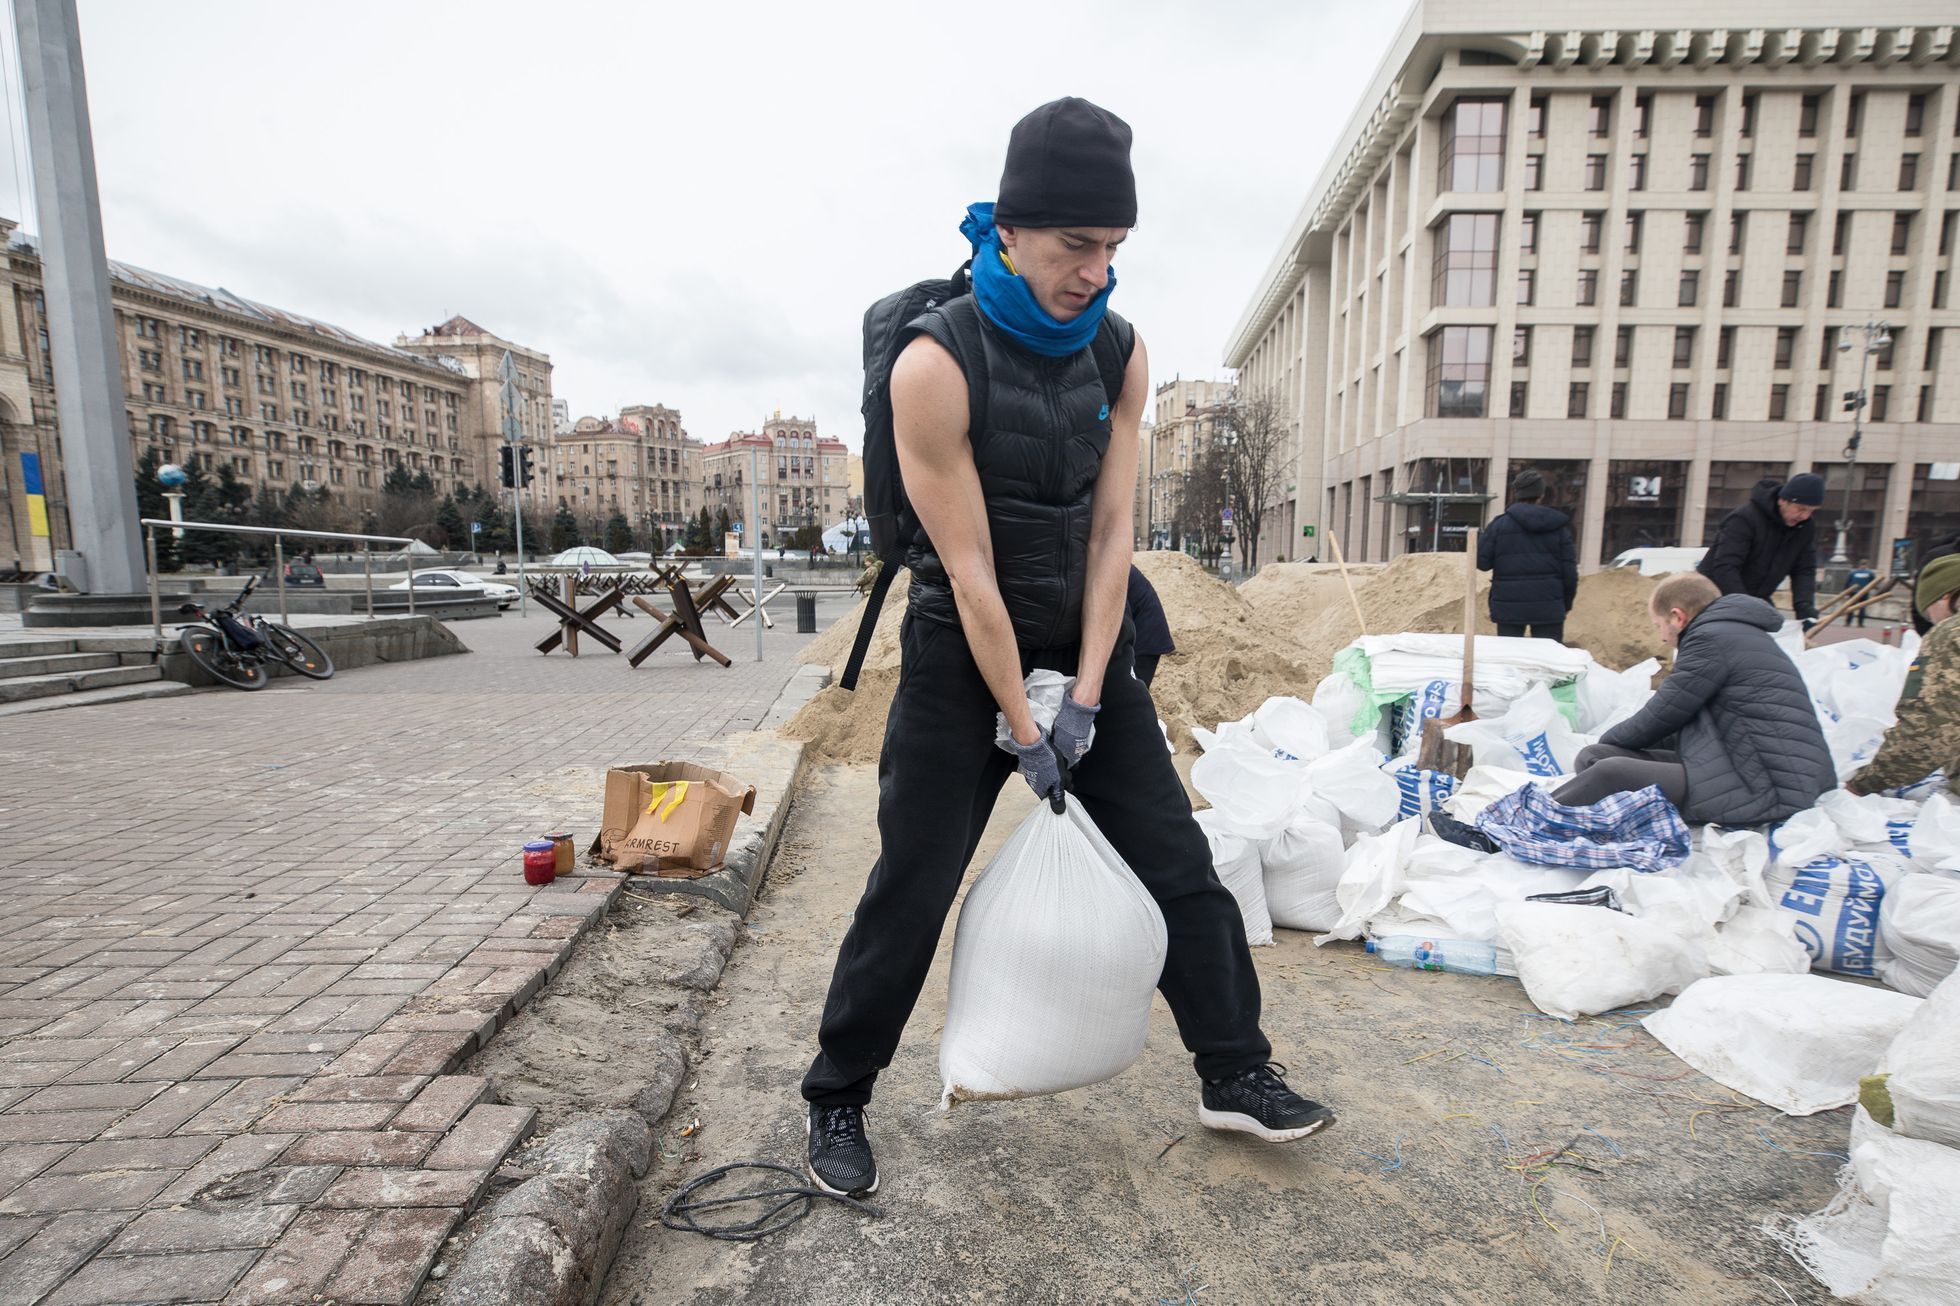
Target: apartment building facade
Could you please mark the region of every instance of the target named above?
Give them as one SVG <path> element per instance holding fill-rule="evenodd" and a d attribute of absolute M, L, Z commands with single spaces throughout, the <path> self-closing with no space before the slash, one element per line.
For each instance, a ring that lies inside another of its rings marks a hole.
<path fill-rule="evenodd" d="M 506 354 L 511 358 L 515 391 L 516 435 L 540 450 L 555 430 L 551 386 L 552 366 L 548 355 L 504 339 L 459 314 L 418 334 L 398 336 L 394 348 L 458 372 L 470 380 L 469 409 L 463 416 L 463 428 L 470 433 L 473 445 L 470 451 L 486 482 L 494 479 L 500 466 L 500 446 L 505 442 L 502 364 Z M 530 491 L 544 501 L 535 479 Z"/>
<path fill-rule="evenodd" d="M 1890 3 L 1877 11 L 1830 3 L 1626 6 L 1623 13 L 1566 0 L 1510 10 L 1466 0 L 1430 0 L 1413 10 L 1226 347 L 1242 386 L 1274 389 L 1297 417 L 1299 487 L 1275 528 L 1296 541 L 1305 525 L 1332 526 L 1355 559 L 1461 546 L 1462 532 L 1502 509 L 1510 475 L 1527 465 L 1546 473 L 1552 503 L 1572 512 L 1583 565 L 1595 568 L 1630 546 L 1703 543 L 1759 479 L 1814 469 L 1827 477 L 1823 540 L 1845 519 L 1852 557 L 1882 559 L 1895 538 L 1926 540 L 1960 528 L 1960 315 L 1951 281 L 1960 224 L 1960 46 L 1938 4 Z M 1868 402 L 1854 468 L 1846 456 L 1861 368 Z"/>
<path fill-rule="evenodd" d="M 1215 432 L 1234 389 L 1233 381 L 1178 377 L 1155 388 L 1151 421 L 1142 428 L 1145 442 L 1140 477 L 1145 487 L 1139 514 L 1142 548 L 1179 548 L 1192 523 L 1179 520 L 1185 482 L 1198 463 Z"/>
<path fill-rule="evenodd" d="M 744 543 L 748 543 L 751 463 L 759 469 L 762 519 L 759 537 L 764 548 L 773 548 L 803 527 L 831 527 L 844 519 L 854 502 L 850 452 L 841 440 L 820 435 L 814 419 L 785 418 L 778 409 L 758 433 L 735 432 L 725 441 L 707 446 L 703 453 L 704 499 L 712 514 L 725 509 L 732 523 L 744 523 Z"/>
<path fill-rule="evenodd" d="M 539 443 L 525 505 L 543 521 L 565 506 L 594 539 L 614 512 L 622 513 L 636 533 L 644 533 L 660 547 L 676 542 L 702 504 L 702 443 L 687 435 L 679 411 L 658 404 L 626 406 L 613 418 L 583 417 Z"/>

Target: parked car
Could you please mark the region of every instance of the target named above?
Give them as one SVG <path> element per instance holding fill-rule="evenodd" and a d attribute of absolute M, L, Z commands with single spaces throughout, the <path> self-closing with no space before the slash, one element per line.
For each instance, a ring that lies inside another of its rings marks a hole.
<path fill-rule="evenodd" d="M 312 564 L 301 562 L 286 562 L 283 571 L 283 583 L 286 588 L 325 588 L 324 575 L 318 567 Z M 269 568 L 263 575 L 266 582 L 271 583 L 274 577 Z"/>
<path fill-rule="evenodd" d="M 519 592 L 516 587 L 490 579 L 475 576 L 463 571 L 449 568 L 420 569 L 413 573 L 414 588 L 439 590 L 465 588 L 481 589 L 497 601 L 500 610 L 507 610 L 518 600 Z M 406 590 L 411 586 L 408 580 L 391 585 L 392 590 Z"/>
<path fill-rule="evenodd" d="M 1638 568 L 1641 576 L 1652 577 L 1693 570 L 1707 552 L 1705 548 L 1683 547 L 1638 547 L 1624 551 L 1615 557 L 1610 565 L 1611 569 Z"/>

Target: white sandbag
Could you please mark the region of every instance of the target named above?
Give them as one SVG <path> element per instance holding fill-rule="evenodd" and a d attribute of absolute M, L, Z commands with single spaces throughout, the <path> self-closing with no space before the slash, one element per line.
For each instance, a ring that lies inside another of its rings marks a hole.
<path fill-rule="evenodd" d="M 1446 739 L 1472 747 L 1475 764 L 1524 769 L 1537 778 L 1570 774 L 1583 743 L 1567 723 L 1546 685 L 1533 684 L 1502 716 L 1479 719 L 1447 728 Z"/>
<path fill-rule="evenodd" d="M 1899 859 L 1874 855 L 1870 858 L 1821 856 L 1793 869 L 1772 867 L 1765 880 L 1779 907 L 1792 916 L 1796 934 L 1813 956 L 1813 968 L 1875 978 L 1886 955 L 1878 928 L 1882 904 L 1889 885 L 1907 872 Z"/>
<path fill-rule="evenodd" d="M 1191 783 L 1210 804 L 1220 827 L 1246 838 L 1260 841 L 1280 832 L 1299 809 L 1305 772 L 1301 764 L 1277 759 L 1247 731 L 1215 736 L 1192 767 Z"/>
<path fill-rule="evenodd" d="M 1238 834 L 1213 809 L 1196 813 L 1195 818 L 1206 833 L 1217 875 L 1239 905 L 1248 942 L 1252 947 L 1272 945 L 1272 923 L 1266 904 L 1259 844 Z"/>
<path fill-rule="evenodd" d="M 1397 909 L 1442 921 L 1450 937 L 1470 941 L 1501 942 L 1497 911 L 1506 903 L 1522 902 L 1533 895 L 1567 892 L 1579 887 L 1586 873 L 1580 870 L 1529 865 L 1503 854 L 1481 856 L 1476 864 L 1456 875 L 1443 877 L 1419 876 L 1413 866 Z"/>
<path fill-rule="evenodd" d="M 1790 916 L 1777 909 L 1746 903 L 1730 918 L 1715 926 L 1713 942 L 1703 942 L 1712 973 L 1718 975 L 1803 974 L 1811 968 L 1811 954 L 1796 936 Z"/>
<path fill-rule="evenodd" d="M 1458 783 L 1445 808 L 1449 814 L 1462 821 L 1474 823 L 1478 815 L 1491 804 L 1532 782 L 1535 778 L 1529 771 L 1504 766 L 1473 765 L 1463 780 Z"/>
<path fill-rule="evenodd" d="M 1897 722 L 1894 709 L 1919 643 L 1918 635 L 1909 632 L 1897 648 L 1863 638 L 1789 650 L 1809 690 L 1840 780 L 1848 779 L 1875 754 L 1887 729 Z"/>
<path fill-rule="evenodd" d="M 1861 1108 L 1855 1112 L 1851 1133 L 1851 1162 L 1841 1173 L 1839 1194 L 1824 1209 L 1805 1217 L 1774 1216 L 1764 1230 L 1837 1298 L 1887 1306 L 1951 1306 L 1960 1277 L 1960 1204 L 1952 1199 L 1960 1183 L 1960 1151 L 1893 1133 L 1874 1123 Z"/>
<path fill-rule="evenodd" d="M 1770 859 L 1769 843 L 1763 833 L 1749 829 L 1726 829 L 1712 824 L 1700 828 L 1694 835 L 1695 854 L 1709 859 L 1743 889 L 1743 901 L 1748 904 L 1766 907 L 1776 906 L 1776 900 L 1768 888 L 1765 875 Z"/>
<path fill-rule="evenodd" d="M 967 893 L 957 922 L 940 1059 L 943 1109 L 963 1100 L 1015 1098 L 1058 1092 L 1108 1079 L 1130 1065 L 1143 1049 L 1155 990 L 1167 953 L 1167 929 L 1156 902 L 1072 797 L 1060 816 L 1043 803 L 1030 812 Z"/>
<path fill-rule="evenodd" d="M 1960 805 L 1944 793 L 1936 792 L 1926 799 L 1913 822 L 1908 838 L 1908 848 L 1913 861 L 1924 869 L 1960 871 Z"/>
<path fill-rule="evenodd" d="M 1341 914 L 1337 888 L 1345 867 L 1345 841 L 1338 827 L 1304 814 L 1260 847 L 1266 905 L 1272 926 L 1301 930 L 1326 931 L 1337 922 Z"/>
<path fill-rule="evenodd" d="M 1398 823 L 1382 835 L 1361 835 L 1347 851 L 1343 873 L 1336 890 L 1342 914 L 1328 932 L 1315 940 L 1316 947 L 1335 939 L 1358 939 L 1366 932 L 1370 920 L 1398 898 L 1406 885 L 1406 869 L 1420 830 L 1420 823 L 1412 819 Z"/>
<path fill-rule="evenodd" d="M 1379 769 L 1385 759 L 1370 739 L 1362 739 L 1305 765 L 1302 794 L 1330 804 L 1338 813 L 1345 834 L 1378 833 L 1397 819 L 1401 800 L 1395 781 Z"/>
<path fill-rule="evenodd" d="M 1949 978 L 1938 985 L 1893 1041 L 1886 1055 L 1887 1085 L 1895 1113 L 1894 1128 L 1904 1135 L 1960 1149 L 1960 979 Z"/>
<path fill-rule="evenodd" d="M 1359 731 L 1356 727 L 1368 706 L 1368 698 L 1346 674 L 1336 673 L 1325 678 L 1316 686 L 1311 699 L 1312 706 L 1324 719 L 1330 749 L 1343 747 L 1358 737 L 1373 737 L 1379 729 L 1370 729 L 1365 722 Z"/>
<path fill-rule="evenodd" d="M 1308 703 L 1296 697 L 1285 696 L 1268 698 L 1253 714 L 1255 730 L 1282 760 L 1301 761 L 1317 758 L 1328 751 L 1329 739 L 1326 719 Z"/>
<path fill-rule="evenodd" d="M 1075 678 L 1050 669 L 1037 669 L 1024 678 L 1024 688 L 1030 712 L 1037 726 L 1044 732 L 1051 730 L 1064 697 L 1074 686 Z M 1003 713 L 996 713 L 996 745 L 1006 751 L 1013 752 L 1012 734 Z M 1095 738 L 1095 729 L 1092 723 L 1088 737 L 1092 746 Z"/>
<path fill-rule="evenodd" d="M 1891 822 L 1902 819 L 1909 823 L 1918 813 L 1919 805 L 1910 801 L 1879 795 L 1857 795 L 1839 787 L 1820 796 L 1815 806 L 1835 824 L 1849 848 L 1867 844 L 1891 848 Z"/>
<path fill-rule="evenodd" d="M 1425 816 L 1444 807 L 1454 792 L 1458 782 L 1451 772 L 1419 768 L 1413 758 L 1397 758 L 1383 764 L 1381 769 L 1395 782 L 1399 798 L 1398 819 Z"/>
<path fill-rule="evenodd" d="M 1710 977 L 1693 984 L 1668 1008 L 1645 1018 L 1641 1024 L 1682 1061 L 1718 1082 L 1791 1115 L 1807 1115 L 1855 1102 L 1861 1077 L 1874 1071 L 1886 1049 L 1921 1005 L 1921 1000 L 1880 988 L 1815 975 L 1759 974 Z"/>
<path fill-rule="evenodd" d="M 1660 669 L 1659 659 L 1651 658 L 1621 672 L 1614 672 L 1600 665 L 1590 666 L 1574 686 L 1575 725 L 1580 733 L 1596 736 L 1638 712 L 1654 694 L 1653 679 Z"/>
<path fill-rule="evenodd" d="M 1534 1004 L 1546 1013 L 1569 1021 L 1681 990 L 1708 973 L 1701 948 L 1649 922 L 1607 908 L 1548 903 L 1517 902 L 1498 907 L 1496 915 L 1502 939 L 1515 958 L 1520 979 Z"/>
<path fill-rule="evenodd" d="M 1770 826 L 1767 831 L 1772 865 L 1787 870 L 1795 870 L 1821 857 L 1847 852 L 1849 841 L 1828 814 L 1819 808 L 1811 808 L 1797 813 L 1784 821 Z"/>
<path fill-rule="evenodd" d="M 1886 984 L 1903 992 L 1923 997 L 1929 995 L 1960 967 L 1960 877 L 1944 872 L 1922 872 L 1903 876 L 1887 892 L 1880 907 L 1878 975 Z"/>

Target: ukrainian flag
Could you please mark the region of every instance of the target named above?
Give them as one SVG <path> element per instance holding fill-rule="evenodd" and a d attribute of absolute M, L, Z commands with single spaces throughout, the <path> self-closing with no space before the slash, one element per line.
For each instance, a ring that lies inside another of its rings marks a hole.
<path fill-rule="evenodd" d="M 39 455 L 32 452 L 21 452 L 22 475 L 31 535 L 35 537 L 46 538 L 50 535 L 48 514 Z"/>

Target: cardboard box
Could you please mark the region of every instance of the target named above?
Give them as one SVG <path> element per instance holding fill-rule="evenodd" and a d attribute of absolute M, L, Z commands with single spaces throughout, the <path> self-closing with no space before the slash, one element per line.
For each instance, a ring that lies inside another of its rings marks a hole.
<path fill-rule="evenodd" d="M 756 789 L 731 775 L 682 761 L 608 769 L 601 829 L 589 850 L 594 858 L 625 872 L 677 878 L 699 878 L 723 864 L 739 814 L 752 812 Z"/>

